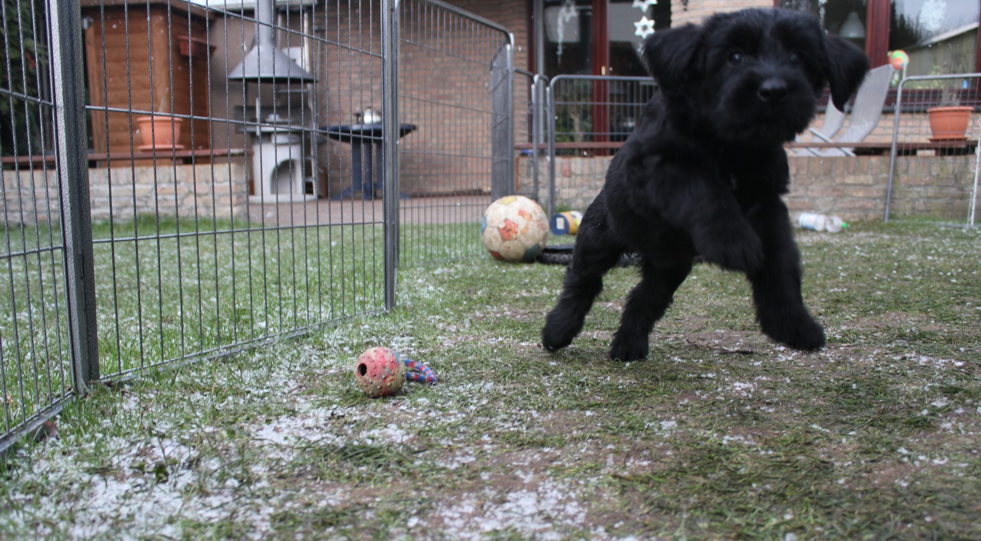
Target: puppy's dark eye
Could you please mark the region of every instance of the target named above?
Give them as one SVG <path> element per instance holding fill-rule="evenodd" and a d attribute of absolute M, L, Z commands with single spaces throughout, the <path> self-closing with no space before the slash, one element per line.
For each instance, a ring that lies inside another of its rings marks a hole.
<path fill-rule="evenodd" d="M 790 62 L 794 63 L 798 63 L 802 60 L 799 54 L 795 52 L 791 52 L 789 56 L 788 59 L 789 57 Z"/>
<path fill-rule="evenodd" d="M 728 60 L 730 64 L 737 65 L 741 64 L 743 61 L 743 53 L 740 51 L 735 51 L 730 54 Z"/>

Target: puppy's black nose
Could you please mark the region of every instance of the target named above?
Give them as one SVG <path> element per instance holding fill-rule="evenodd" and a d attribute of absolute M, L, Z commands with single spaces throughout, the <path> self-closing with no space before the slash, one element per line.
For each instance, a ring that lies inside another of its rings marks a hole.
<path fill-rule="evenodd" d="M 772 77 L 763 81 L 760 85 L 757 93 L 759 98 L 764 102 L 778 101 L 785 97 L 788 91 L 787 83 L 783 79 Z"/>

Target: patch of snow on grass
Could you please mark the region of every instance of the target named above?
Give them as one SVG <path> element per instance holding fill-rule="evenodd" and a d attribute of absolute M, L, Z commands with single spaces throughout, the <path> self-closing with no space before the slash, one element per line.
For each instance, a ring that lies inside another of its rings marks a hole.
<path fill-rule="evenodd" d="M 481 501 L 473 496 L 468 496 L 458 502 L 441 507 L 436 516 L 445 526 L 444 532 L 449 539 L 482 539 L 492 532 L 520 531 L 536 539 L 564 539 L 560 531 L 564 528 L 580 528 L 585 525 L 586 513 L 579 501 L 572 485 L 565 481 L 544 480 L 541 484 L 503 494 L 488 488 L 489 494 Z"/>

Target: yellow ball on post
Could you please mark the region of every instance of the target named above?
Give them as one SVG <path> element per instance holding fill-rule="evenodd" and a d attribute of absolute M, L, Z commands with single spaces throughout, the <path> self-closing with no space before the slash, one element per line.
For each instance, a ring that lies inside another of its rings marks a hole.
<path fill-rule="evenodd" d="M 901 71 L 908 65 L 910 60 L 908 55 L 905 51 L 899 50 L 888 52 L 888 59 L 890 64 L 895 70 Z"/>

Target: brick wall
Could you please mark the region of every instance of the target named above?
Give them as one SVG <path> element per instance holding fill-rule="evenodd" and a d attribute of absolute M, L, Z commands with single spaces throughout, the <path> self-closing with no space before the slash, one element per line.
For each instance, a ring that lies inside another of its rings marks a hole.
<path fill-rule="evenodd" d="M 850 158 L 792 158 L 790 162 L 793 181 L 791 193 L 785 199 L 792 212 L 816 212 L 839 215 L 846 220 L 859 221 L 881 219 L 884 211 L 889 169 L 889 156 Z M 973 156 L 954 157 L 897 157 L 895 182 L 892 195 L 891 214 L 896 217 L 924 217 L 958 221 L 963 221 L 968 213 L 973 184 L 975 160 Z"/>
<path fill-rule="evenodd" d="M 840 158 L 790 157 L 792 182 L 791 193 L 784 198 L 793 216 L 803 212 L 815 212 L 838 215 L 847 221 L 879 220 L 883 217 L 889 169 L 889 156 Z M 973 185 L 975 156 L 952 157 L 897 157 L 896 174 L 891 210 L 894 217 L 923 217 L 962 221 L 967 217 Z M 611 158 L 558 157 L 556 161 L 556 207 L 562 209 L 585 210 L 602 188 L 607 167 Z M 531 196 L 531 158 L 522 158 L 519 163 L 521 192 Z M 545 160 L 540 160 L 539 201 L 548 201 L 548 170 Z"/>
<path fill-rule="evenodd" d="M 491 115 L 491 75 L 488 69 L 496 51 L 503 43 L 500 34 L 456 16 L 417 10 L 410 1 L 403 15 L 400 67 L 400 121 L 418 125 L 418 131 L 404 138 L 401 144 L 400 187 L 403 192 L 415 194 L 438 193 L 488 193 L 491 188 L 491 127 L 498 119 Z M 528 68 L 527 34 L 529 23 L 524 0 L 456 0 L 449 3 L 507 28 L 514 34 L 514 67 Z M 527 139 L 526 109 L 529 97 L 526 77 L 516 76 L 513 85 L 515 141 Z"/>
<path fill-rule="evenodd" d="M 245 163 L 240 157 L 232 160 L 200 165 L 118 166 L 111 168 L 93 168 L 89 170 L 91 212 L 93 221 L 107 220 L 111 216 L 115 219 L 131 219 L 136 215 L 156 212 L 161 216 L 193 217 L 206 218 L 214 217 L 223 218 L 247 219 L 246 209 L 248 189 L 245 173 Z M 9 224 L 32 225 L 60 220 L 59 194 L 57 172 L 53 167 L 44 172 L 40 170 L 2 171 L 2 180 L 6 196 L 0 200 L 0 215 L 5 215 Z"/>
<path fill-rule="evenodd" d="M 402 140 L 403 191 L 413 193 L 490 190 L 490 119 L 487 113 L 490 109 L 488 65 L 502 36 L 463 19 L 432 13 L 419 20 L 439 21 L 438 25 L 426 27 L 403 25 L 403 51 L 400 63 L 403 96 L 410 95 L 416 100 L 401 100 L 403 121 L 416 123 L 420 129 Z M 238 158 L 230 166 L 221 159 L 213 165 L 171 165 L 158 162 L 158 167 L 113 160 L 111 170 L 104 167 L 90 169 L 92 219 L 127 218 L 159 209 L 161 215 L 193 216 L 196 206 L 199 216 L 211 216 L 214 202 L 218 217 L 245 217 L 244 206 L 250 189 L 246 177 L 251 162 Z M 330 1 L 326 15 L 321 11 L 313 51 L 320 60 L 310 68 L 316 77 L 320 125 L 352 124 L 354 112 L 368 106 L 381 107 L 380 14 L 378 0 L 368 0 L 352 5 Z M 235 17 L 217 18 L 210 26 L 209 42 L 216 48 L 211 60 L 210 82 L 212 123 L 197 131 L 196 140 L 209 133 L 214 139 L 214 147 L 250 148 L 249 138 L 236 126 L 221 121 L 236 116 L 236 108 L 242 104 L 242 85 L 226 81 L 226 74 L 237 65 L 253 40 L 254 24 Z M 3 171 L 1 178 L 7 195 L 0 207 L 15 222 L 36 223 L 59 218 L 56 173 Z M 451 2 L 513 30 L 515 37 L 515 67 L 528 67 L 526 4 L 524 0 L 470 1 Z M 326 169 L 333 194 L 351 184 L 351 145 L 332 141 L 319 146 L 320 165 Z M 525 109 L 528 97 L 523 80 L 515 83 L 515 116 Z M 297 34 L 279 33 L 280 47 L 302 45 Z M 298 17 L 292 17 L 289 27 L 301 31 Z M 273 99 L 267 84 L 263 103 Z M 524 124 L 516 120 L 515 125 L 520 134 Z M 473 170 L 484 174 L 475 179 Z M 248 95 L 254 99 L 254 86 Z"/>
<path fill-rule="evenodd" d="M 490 75 L 488 67 L 496 48 L 503 42 L 501 35 L 448 12 L 416 2 L 402 2 L 400 74 L 400 121 L 416 125 L 419 129 L 401 140 L 401 190 L 407 194 L 490 191 Z M 317 79 L 315 91 L 319 126 L 353 124 L 354 113 L 370 106 L 379 111 L 382 106 L 380 0 L 367 0 L 353 4 L 331 0 L 318 8 L 315 37 L 310 44 L 315 61 L 309 69 Z M 211 41 L 218 46 L 213 58 L 212 89 L 215 116 L 222 117 L 242 102 L 241 84 L 230 84 L 226 95 L 224 77 L 226 57 L 229 71 L 237 65 L 242 55 L 241 42 L 251 43 L 254 24 L 231 17 L 217 19 L 211 28 Z M 448 2 L 508 28 L 515 34 L 514 66 L 528 68 L 528 24 L 525 0 L 456 0 Z M 353 166 L 350 144 L 330 141 L 318 146 L 318 164 L 326 173 L 331 195 L 351 185 Z M 516 140 L 523 140 L 527 132 L 520 112 L 526 110 L 528 97 L 525 81 L 519 77 L 514 83 Z M 225 141 L 225 126 L 215 123 L 216 145 L 225 144 L 238 148 L 246 146 L 245 137 L 232 128 L 229 141 Z M 300 35 L 279 32 L 279 47 L 301 46 Z M 300 32 L 299 17 L 292 17 L 288 26 Z M 264 103 L 272 98 L 267 91 Z"/>

